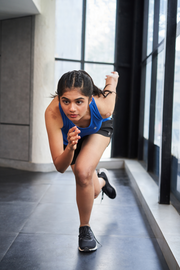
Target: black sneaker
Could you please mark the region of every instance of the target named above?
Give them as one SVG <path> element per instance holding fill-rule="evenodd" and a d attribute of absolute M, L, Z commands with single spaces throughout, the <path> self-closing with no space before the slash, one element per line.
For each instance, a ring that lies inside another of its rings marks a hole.
<path fill-rule="evenodd" d="M 88 226 L 83 226 L 79 228 L 79 250 L 82 252 L 88 252 L 95 251 L 97 249 L 96 240 L 94 235 L 90 227 Z"/>
<path fill-rule="evenodd" d="M 98 170 L 98 174 L 97 174 L 99 178 L 103 178 L 104 179 L 106 183 L 105 185 L 102 189 L 102 198 L 103 200 L 104 192 L 109 198 L 114 199 L 116 196 L 116 191 L 114 187 L 110 184 L 108 178 L 109 178 L 108 173 L 109 172 L 105 169 L 103 168 Z"/>

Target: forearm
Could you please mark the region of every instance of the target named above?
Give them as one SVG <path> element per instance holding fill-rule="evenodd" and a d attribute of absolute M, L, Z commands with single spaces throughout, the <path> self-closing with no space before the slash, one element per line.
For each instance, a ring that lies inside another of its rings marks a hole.
<path fill-rule="evenodd" d="M 117 82 L 114 78 L 110 77 L 109 76 L 106 80 L 106 85 L 104 89 L 104 91 L 107 90 L 111 91 L 116 93 L 116 90 Z"/>
<path fill-rule="evenodd" d="M 56 155 L 53 159 L 54 164 L 57 170 L 62 173 L 65 172 L 65 171 L 71 163 L 73 159 L 74 155 L 74 151 L 76 150 L 78 141 L 81 137 L 78 135 L 80 132 L 80 130 L 75 126 L 68 131 L 67 137 L 68 143 L 68 144 L 64 151 L 60 150 L 61 152 L 61 154 L 60 155 Z"/>
<path fill-rule="evenodd" d="M 117 72 L 112 72 L 112 74 L 106 76 L 106 85 L 104 89 L 104 96 L 101 97 L 100 102 L 98 108 L 102 117 L 105 118 L 106 118 L 112 115 L 114 110 L 116 99 L 116 89 L 118 81 L 118 78 L 119 76 Z"/>
<path fill-rule="evenodd" d="M 58 171 L 62 173 L 64 173 L 71 163 L 73 159 L 74 155 L 74 150 L 71 149 L 67 146 L 62 154 L 56 157 L 53 162 L 54 162 L 54 164 L 57 170 Z"/>

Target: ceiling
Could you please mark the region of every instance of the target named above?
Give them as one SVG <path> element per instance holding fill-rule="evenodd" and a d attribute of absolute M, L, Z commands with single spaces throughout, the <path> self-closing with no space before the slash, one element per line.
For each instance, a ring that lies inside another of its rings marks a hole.
<path fill-rule="evenodd" d="M 0 0 L 0 20 L 1 20 L 18 17 L 26 16 L 30 15 L 34 15 L 40 13 L 39 9 L 38 8 L 36 3 L 35 5 L 36 0 Z"/>

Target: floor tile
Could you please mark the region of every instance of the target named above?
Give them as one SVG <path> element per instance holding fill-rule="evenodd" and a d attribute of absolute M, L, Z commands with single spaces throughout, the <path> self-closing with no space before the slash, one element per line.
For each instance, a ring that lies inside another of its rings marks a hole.
<path fill-rule="evenodd" d="M 112 181 L 112 183 L 114 187 L 116 190 L 116 198 L 114 199 L 110 199 L 105 193 L 102 201 L 102 193 L 99 194 L 98 198 L 96 198 L 94 202 L 95 204 L 110 205 L 114 205 L 118 204 L 120 207 L 124 205 L 129 205 L 140 204 L 136 196 L 132 190 L 132 188 L 128 186 L 120 186 L 118 182 L 116 184 L 115 181 Z"/>
<path fill-rule="evenodd" d="M 1 183 L 0 188 L 0 202 L 13 202 L 17 201 L 32 202 L 38 202 L 44 194 L 46 190 L 47 190 L 49 186 L 47 185 L 40 185 L 38 186 L 33 184 L 29 184 L 11 183 L 7 184 Z"/>
<path fill-rule="evenodd" d="M 56 270 L 58 269 L 67 270 L 71 269 L 76 270 L 82 269 L 89 270 L 110 270 L 130 270 L 134 269 L 143 270 L 169 270 L 156 242 L 146 238 L 135 238 L 107 236 L 101 236 L 100 240 L 102 245 L 96 252 L 88 254 L 82 254 L 77 249 L 77 245 L 78 241 L 77 236 L 61 235 L 42 235 L 37 234 L 32 235 L 20 234 L 15 241 L 8 252 L 0 263 L 0 269 L 3 270 L 30 270 L 34 269 L 39 270 Z"/>
<path fill-rule="evenodd" d="M 5 174 L 0 177 L 0 183 L 18 183 L 22 184 L 25 183 L 30 183 L 39 185 L 44 184 L 50 184 L 54 176 L 57 176 L 57 174 L 56 172 L 48 173 L 43 173 L 43 174 L 39 172 L 24 172 L 20 174 L 11 175 L 7 174 L 7 175 Z"/>
<path fill-rule="evenodd" d="M 20 202 L 16 203 L 0 203 L 0 232 L 19 232 L 33 211 L 35 209 L 36 205 L 35 203 L 28 203 L 24 202 L 18 203 Z"/>
<path fill-rule="evenodd" d="M 69 204 L 67 203 L 75 203 L 76 201 L 76 188 L 75 183 L 72 185 L 63 185 L 65 184 L 59 185 L 51 185 L 50 187 L 45 193 L 42 199 L 41 198 L 41 203 L 52 203 L 56 204 L 63 203 Z"/>
<path fill-rule="evenodd" d="M 90 223 L 94 231 L 96 231 L 96 234 L 114 235 L 127 236 L 148 236 L 154 237 L 154 235 L 147 221 L 146 217 L 142 213 L 141 209 L 136 205 L 128 206 L 122 205 L 124 206 L 120 207 L 117 205 L 113 205 L 109 206 L 100 204 L 102 205 L 94 205 L 91 217 L 91 223 Z"/>
<path fill-rule="evenodd" d="M 79 217 L 77 207 L 75 201 L 74 204 L 68 204 L 62 203 L 57 205 L 55 204 L 39 204 L 27 222 L 22 230 L 22 232 L 27 233 L 47 233 L 72 234 L 76 234 L 78 233 L 79 223 Z"/>
<path fill-rule="evenodd" d="M 26 173 L 26 171 L 20 170 L 15 169 L 6 167 L 0 167 L 0 180 L 2 176 L 6 176 L 11 175 L 9 176 L 19 175 L 25 173 Z"/>
<path fill-rule="evenodd" d="M 96 258 L 95 269 L 99 269 L 98 266 L 104 270 L 109 269 L 116 270 L 130 270 L 135 269 L 142 270 L 146 269 L 147 270 L 153 270 L 158 269 L 167 270 L 168 268 L 166 263 L 163 257 L 160 249 L 155 239 L 151 239 L 143 237 L 128 237 L 106 236 L 100 236 L 99 240 L 103 247 L 99 249 Z"/>
<path fill-rule="evenodd" d="M 71 172 L 73 171 L 65 171 L 67 172 L 62 173 L 64 174 L 57 172 L 56 173 L 54 176 L 53 178 L 52 176 L 52 185 L 74 185 L 75 183 L 75 178 L 73 173 Z"/>
<path fill-rule="evenodd" d="M 17 236 L 17 233 L 1 233 L 0 231 L 0 262 L 1 260 L 8 250 L 13 242 Z"/>

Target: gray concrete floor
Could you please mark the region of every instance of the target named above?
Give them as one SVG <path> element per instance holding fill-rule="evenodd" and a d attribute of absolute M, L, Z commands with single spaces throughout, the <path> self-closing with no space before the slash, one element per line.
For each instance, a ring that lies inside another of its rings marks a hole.
<path fill-rule="evenodd" d="M 98 251 L 88 254 L 78 252 L 78 232 L 79 222 L 75 196 L 75 180 L 72 172 L 68 172 L 61 174 L 56 172 L 48 173 L 27 172 L 23 171 L 5 168 L 0 168 L 0 270 L 6 270 L 91 270 L 142 270 L 164 270 L 169 269 L 143 211 L 131 186 L 128 176 L 124 170 L 109 170 L 111 181 L 116 188 L 117 192 L 117 199 L 111 200 L 104 195 L 104 200 L 102 201 L 100 196 L 95 200 L 91 220 L 91 227 L 96 237 L 102 246 L 98 245 Z"/>

